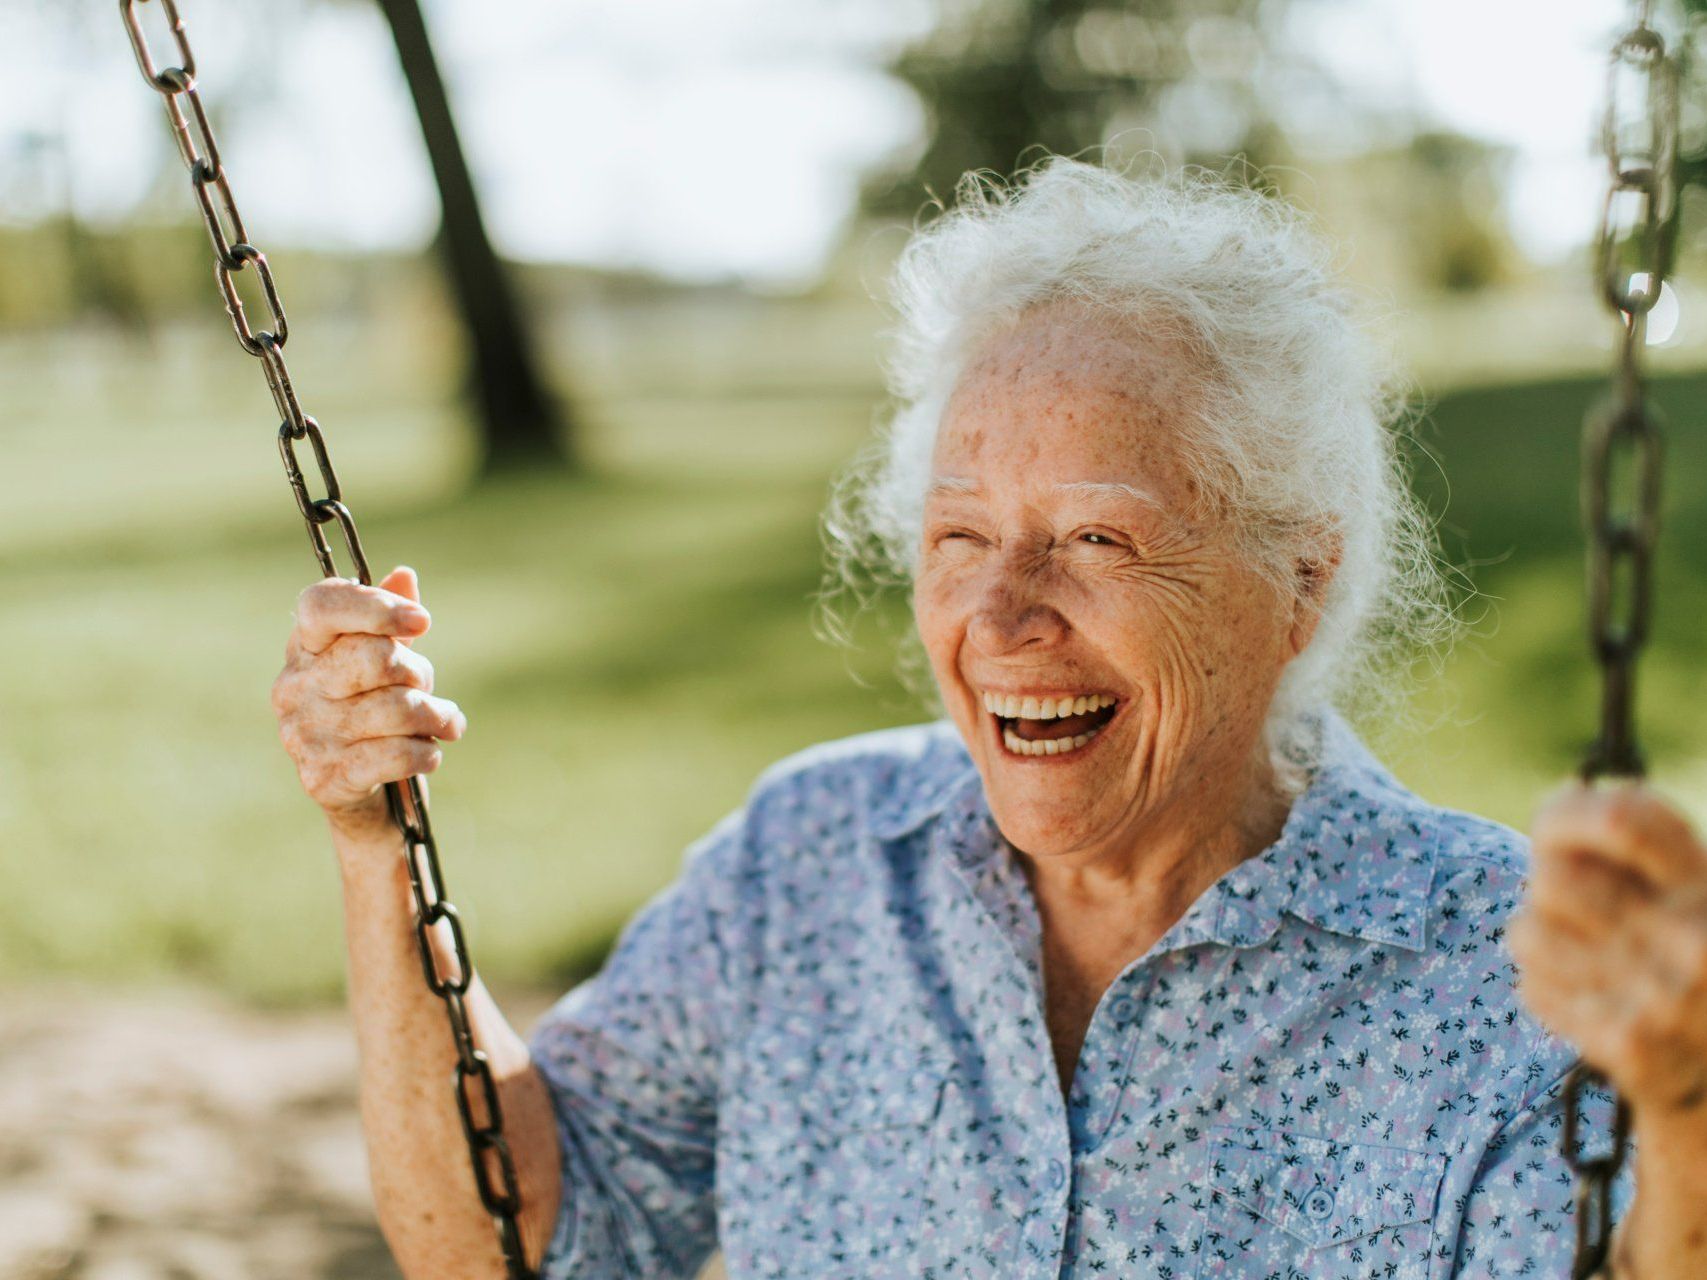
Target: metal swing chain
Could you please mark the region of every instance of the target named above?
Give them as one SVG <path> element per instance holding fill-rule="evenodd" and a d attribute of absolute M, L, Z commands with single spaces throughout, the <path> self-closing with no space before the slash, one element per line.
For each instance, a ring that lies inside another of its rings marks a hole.
<path fill-rule="evenodd" d="M 1647 636 L 1651 597 L 1651 558 L 1658 530 L 1662 450 L 1659 418 L 1647 400 L 1642 362 L 1649 313 L 1658 301 L 1671 263 L 1678 221 L 1677 187 L 1678 83 L 1676 63 L 1662 36 L 1651 27 L 1653 0 L 1634 0 L 1634 23 L 1612 46 L 1601 138 L 1610 176 L 1596 240 L 1595 275 L 1600 295 L 1620 327 L 1611 391 L 1589 414 L 1583 426 L 1582 514 L 1588 543 L 1587 576 L 1591 646 L 1603 676 L 1599 732 L 1578 770 L 1585 783 L 1601 777 L 1641 777 L 1645 768 L 1634 730 L 1634 677 L 1637 658 Z M 1565 1085 L 1564 1156 L 1576 1176 L 1576 1245 L 1572 1280 L 1610 1275 L 1612 1232 L 1611 1187 L 1625 1160 L 1630 1121 L 1627 1103 L 1617 1098 L 1611 1151 L 1590 1157 L 1580 1153 L 1582 1104 L 1585 1091 L 1608 1086 L 1605 1077 L 1579 1059 Z"/>
<path fill-rule="evenodd" d="M 148 0 L 119 0 L 119 8 L 143 77 L 160 95 L 214 251 L 216 280 L 240 346 L 259 360 L 281 420 L 277 441 L 289 484 L 323 575 L 337 577 L 337 566 L 323 526 L 335 521 L 360 583 L 371 586 L 371 573 L 318 423 L 301 408 L 283 355 L 289 334 L 286 317 L 266 256 L 249 242 L 195 78 L 195 62 L 175 0 L 160 0 L 180 65 L 158 69 L 141 26 L 136 6 Z M 426 984 L 443 1001 L 457 1055 L 452 1084 L 479 1197 L 494 1223 L 509 1280 L 536 1280 L 525 1260 L 518 1221 L 521 1205 L 519 1181 L 506 1136 L 496 1081 L 487 1055 L 475 1043 L 465 1000 L 474 973 L 457 911 L 448 899 L 420 778 L 385 785 L 388 810 L 401 836 L 415 909 L 415 931 Z M 272 327 L 258 330 L 250 325 L 234 277 L 252 266 L 257 276 Z M 307 438 L 325 493 L 313 498 L 296 454 L 296 443 Z M 444 969 L 434 940 L 449 952 L 450 970 Z"/>

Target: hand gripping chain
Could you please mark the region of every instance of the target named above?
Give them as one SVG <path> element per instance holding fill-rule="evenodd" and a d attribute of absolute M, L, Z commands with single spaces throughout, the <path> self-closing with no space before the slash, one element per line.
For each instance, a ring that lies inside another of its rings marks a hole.
<path fill-rule="evenodd" d="M 1587 416 L 1583 429 L 1582 512 L 1588 544 L 1587 575 L 1590 638 L 1603 686 L 1599 731 L 1579 770 L 1585 782 L 1604 776 L 1640 777 L 1645 767 L 1634 731 L 1634 676 L 1637 657 L 1646 639 L 1651 599 L 1651 558 L 1658 529 L 1662 452 L 1659 420 L 1647 401 L 1642 362 L 1649 313 L 1660 298 L 1675 243 L 1679 205 L 1675 171 L 1678 130 L 1677 65 L 1662 36 L 1650 26 L 1652 0 L 1633 0 L 1634 22 L 1611 49 L 1601 142 L 1610 173 L 1593 257 L 1597 291 L 1620 327 L 1611 394 Z M 1612 1185 L 1625 1160 L 1630 1118 L 1625 1101 L 1617 1099 L 1611 1151 L 1593 1157 L 1582 1154 L 1580 1124 L 1584 1092 L 1608 1083 L 1598 1072 L 1579 1060 L 1566 1080 L 1563 1154 L 1576 1176 L 1576 1244 L 1572 1280 L 1611 1275 Z M 1622 503 L 1615 509 L 1615 490 L 1621 487 Z"/>
<path fill-rule="evenodd" d="M 213 248 L 216 281 L 240 346 L 259 360 L 281 420 L 278 443 L 286 474 L 323 575 L 337 577 L 337 566 L 324 527 L 335 522 L 359 582 L 371 586 L 371 572 L 318 423 L 301 409 L 284 358 L 289 326 L 266 256 L 249 242 L 196 81 L 195 60 L 175 0 L 160 0 L 180 65 L 158 68 L 141 27 L 137 6 L 149 0 L 120 0 L 121 14 L 144 79 L 160 94 Z M 415 931 L 426 984 L 444 1005 L 457 1054 L 452 1086 L 479 1197 L 494 1223 L 509 1280 L 536 1280 L 525 1261 L 519 1228 L 520 1188 L 505 1132 L 497 1085 L 487 1055 L 475 1045 L 465 1001 L 474 974 L 458 914 L 448 899 L 419 777 L 385 785 L 388 810 L 402 838 L 415 910 Z M 253 266 L 268 313 L 266 328 L 254 328 L 236 289 L 236 276 Z M 307 439 L 324 493 L 314 498 L 296 454 L 296 445 Z"/>

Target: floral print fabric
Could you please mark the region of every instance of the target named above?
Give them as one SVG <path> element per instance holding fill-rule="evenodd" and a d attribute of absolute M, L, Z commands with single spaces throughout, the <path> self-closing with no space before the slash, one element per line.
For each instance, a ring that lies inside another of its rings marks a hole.
<path fill-rule="evenodd" d="M 979 777 L 951 723 L 933 722 L 822 744 L 768 769 L 746 801 L 691 849 L 682 875 L 632 920 L 602 973 L 562 998 L 532 1033 L 533 1059 L 553 1090 L 566 1189 L 544 1270 L 548 1279 L 692 1277 L 718 1247 L 732 1280 L 862 1279 L 1457 1280 L 1568 1276 L 1573 1238 L 1573 1180 L 1559 1150 L 1562 1082 L 1574 1054 L 1523 1010 L 1501 934 L 1522 893 L 1526 841 L 1500 824 L 1426 803 L 1400 785 L 1335 714 L 1320 718 L 1321 760 L 1273 846 L 1225 874 L 1102 995 L 1064 1097 L 1044 1024 L 1040 920 L 1021 867 L 992 820 Z M 1586 1114 L 1596 1143 L 1610 1134 L 1610 1097 L 1596 1093 Z M 1634 1192 L 1628 1161 L 1613 1196 L 1621 1216 Z"/>

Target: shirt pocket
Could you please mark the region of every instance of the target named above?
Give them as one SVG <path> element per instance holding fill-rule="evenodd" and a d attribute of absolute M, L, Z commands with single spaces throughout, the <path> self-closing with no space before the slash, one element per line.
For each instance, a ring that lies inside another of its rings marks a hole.
<path fill-rule="evenodd" d="M 1254 1277 L 1306 1277 L 1310 1280 L 1426 1280 L 1431 1250 L 1436 1200 L 1447 1162 L 1443 1154 L 1335 1140 L 1279 1128 L 1216 1126 L 1209 1131 L 1208 1196 L 1197 1280 L 1247 1280 Z"/>
<path fill-rule="evenodd" d="M 723 1110 L 718 1185 L 725 1253 L 758 1260 L 757 1274 L 867 1280 L 915 1275 L 912 1264 L 918 1222 L 928 1191 L 947 1064 L 899 1046 L 883 1054 L 863 1055 L 862 1070 L 823 1069 L 769 1080 L 760 1087 L 745 1089 Z"/>

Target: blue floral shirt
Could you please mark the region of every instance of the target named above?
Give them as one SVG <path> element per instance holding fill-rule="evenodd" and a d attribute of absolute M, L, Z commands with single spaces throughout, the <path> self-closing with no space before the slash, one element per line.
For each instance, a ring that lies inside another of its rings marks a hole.
<path fill-rule="evenodd" d="M 1274 845 L 1223 875 L 1101 997 L 1064 1097 L 1046 1029 L 1039 915 L 1017 857 L 995 828 L 977 771 L 948 721 L 882 731 L 814 747 L 767 770 L 746 801 L 691 849 L 682 875 L 632 920 L 603 972 L 560 1000 L 535 1029 L 531 1046 L 558 1110 L 566 1190 L 544 1269 L 547 1278 L 692 1277 L 718 1247 L 732 1280 L 854 1279 L 1456 1280 L 1569 1274 L 1574 1186 L 1559 1150 L 1562 1079 L 1574 1055 L 1520 1006 L 1502 927 L 1521 898 L 1526 842 L 1502 825 L 1426 803 L 1397 783 L 1336 715 L 1324 718 L 1322 759 Z M 1587 1115 L 1604 1146 L 1611 1100 L 1597 1093 Z M 1621 1216 L 1634 1190 L 1628 1163 L 1613 1198 Z"/>

